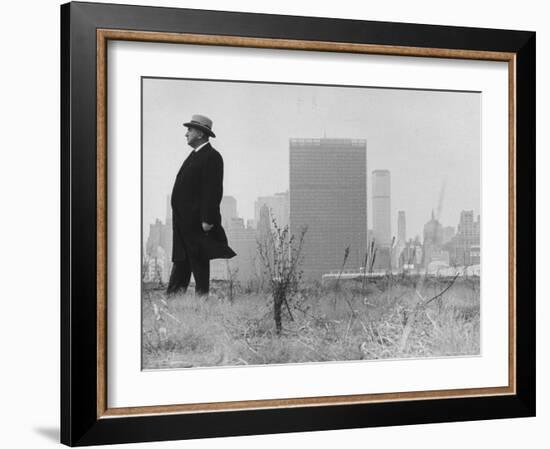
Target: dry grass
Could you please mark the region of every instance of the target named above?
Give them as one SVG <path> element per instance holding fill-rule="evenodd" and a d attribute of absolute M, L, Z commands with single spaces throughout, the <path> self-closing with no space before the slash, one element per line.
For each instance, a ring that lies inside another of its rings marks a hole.
<path fill-rule="evenodd" d="M 386 278 L 370 284 L 362 292 L 359 284 L 350 283 L 327 287 L 309 285 L 290 301 L 292 318 L 287 310 L 283 309 L 283 332 L 277 337 L 273 316 L 273 304 L 269 293 L 249 294 L 239 293 L 231 304 L 221 289 L 205 302 L 189 294 L 171 299 L 166 299 L 162 290 L 145 290 L 143 297 L 143 365 L 144 369 L 294 363 L 418 357 L 435 357 L 479 354 L 479 280 L 459 279 L 440 297 L 424 305 L 427 299 L 434 297 L 448 286 L 449 281 L 399 279 Z"/>

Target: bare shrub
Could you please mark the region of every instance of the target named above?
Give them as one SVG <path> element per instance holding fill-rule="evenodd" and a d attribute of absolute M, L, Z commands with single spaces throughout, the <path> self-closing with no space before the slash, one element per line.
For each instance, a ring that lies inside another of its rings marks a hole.
<path fill-rule="evenodd" d="M 301 255 L 305 234 L 308 228 L 302 228 L 298 240 L 290 233 L 289 226 L 279 227 L 274 217 L 272 223 L 272 228 L 263 239 L 257 239 L 257 249 L 270 285 L 273 302 L 273 314 L 277 335 L 280 335 L 282 328 L 281 316 L 283 305 L 285 306 L 292 320 L 293 318 L 288 301 L 298 289 L 302 274 L 300 267 L 302 259 Z"/>

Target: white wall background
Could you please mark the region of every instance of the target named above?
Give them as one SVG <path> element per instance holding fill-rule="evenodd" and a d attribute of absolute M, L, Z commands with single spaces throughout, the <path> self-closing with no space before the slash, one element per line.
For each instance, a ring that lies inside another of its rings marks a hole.
<path fill-rule="evenodd" d="M 7 2 L 2 8 L 2 67 L 0 71 L 1 159 L 0 165 L 1 203 L 0 237 L 2 283 L 0 325 L 0 409 L 1 419 L 0 446 L 10 448 L 33 448 L 56 447 L 59 435 L 59 98 L 59 0 L 31 1 Z M 137 4 L 375 20 L 532 30 L 537 31 L 537 167 L 538 199 L 537 203 L 538 345 L 538 418 L 460 423 L 263 436 L 180 442 L 147 443 L 135 447 L 190 448 L 315 447 L 391 447 L 456 448 L 489 446 L 501 449 L 523 447 L 548 448 L 550 417 L 549 352 L 550 330 L 544 323 L 549 311 L 550 287 L 542 281 L 550 267 L 547 255 L 550 250 L 550 209 L 545 195 L 550 189 L 549 176 L 543 177 L 550 166 L 548 127 L 543 127 L 549 120 L 549 72 L 550 34 L 544 3 L 532 0 L 489 2 L 470 0 L 452 3 L 431 0 L 372 2 L 360 2 L 349 0 L 311 2 L 292 0 L 261 2 L 251 0 L 132 1 Z"/>

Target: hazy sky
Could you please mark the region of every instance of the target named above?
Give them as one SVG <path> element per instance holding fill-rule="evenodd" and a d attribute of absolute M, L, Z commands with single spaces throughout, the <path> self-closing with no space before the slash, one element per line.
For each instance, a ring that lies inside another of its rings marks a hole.
<path fill-rule="evenodd" d="M 197 112 L 213 119 L 213 129 L 217 136 L 210 142 L 223 156 L 225 165 L 224 194 L 237 198 L 238 214 L 246 219 L 254 217 L 254 202 L 257 197 L 287 190 L 289 181 L 289 138 L 361 138 L 367 141 L 368 225 L 372 229 L 372 210 L 370 198 L 372 187 L 372 169 L 387 169 L 391 170 L 391 208 L 392 235 L 397 234 L 397 210 L 406 210 L 407 236 L 421 235 L 423 226 L 430 218 L 432 208 L 437 213 L 441 195 L 440 221 L 445 225 L 457 226 L 460 211 L 473 209 L 475 214 L 480 213 L 480 137 L 481 97 L 479 93 L 369 88 L 183 80 L 145 78 L 143 82 L 143 221 L 145 233 L 153 221 L 166 215 L 166 195 L 170 193 L 178 170 L 191 149 L 186 143 L 184 122 Z"/>

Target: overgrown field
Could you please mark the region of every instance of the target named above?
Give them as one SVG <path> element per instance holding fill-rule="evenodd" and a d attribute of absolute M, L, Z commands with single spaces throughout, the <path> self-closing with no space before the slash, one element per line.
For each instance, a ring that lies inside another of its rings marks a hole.
<path fill-rule="evenodd" d="M 273 315 L 273 301 L 269 292 L 237 292 L 232 302 L 228 300 L 227 285 L 217 285 L 207 301 L 196 299 L 192 293 L 167 299 L 161 288 L 146 288 L 143 293 L 142 360 L 144 369 L 296 363 L 397 358 L 420 358 L 479 354 L 480 328 L 479 278 L 458 278 L 454 280 L 416 279 L 391 276 L 370 282 L 364 288 L 353 281 L 326 287 L 317 284 L 304 287 L 283 306 L 282 333 L 277 335 Z"/>

